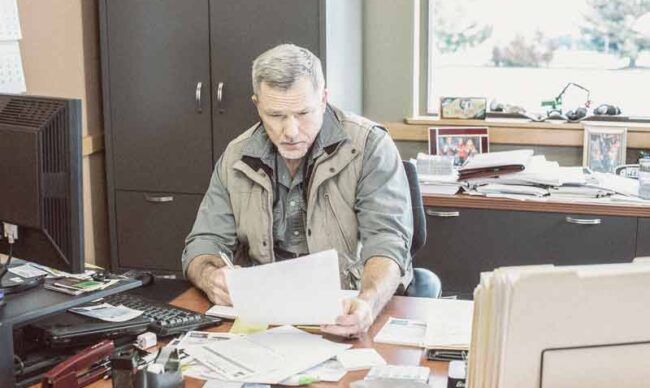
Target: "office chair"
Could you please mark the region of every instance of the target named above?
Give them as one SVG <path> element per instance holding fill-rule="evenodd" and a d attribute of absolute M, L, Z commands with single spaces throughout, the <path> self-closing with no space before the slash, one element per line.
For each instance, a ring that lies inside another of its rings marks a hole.
<path fill-rule="evenodd" d="M 413 218 L 413 234 L 410 252 L 412 257 L 414 269 L 414 275 L 411 283 L 405 291 L 405 296 L 437 298 L 441 295 L 441 282 L 437 275 L 428 269 L 415 267 L 416 261 L 415 262 L 416 254 L 425 244 L 426 240 L 426 221 L 423 203 L 418 179 L 416 166 L 408 161 L 403 161 L 403 163 L 409 185 L 411 199 Z"/>

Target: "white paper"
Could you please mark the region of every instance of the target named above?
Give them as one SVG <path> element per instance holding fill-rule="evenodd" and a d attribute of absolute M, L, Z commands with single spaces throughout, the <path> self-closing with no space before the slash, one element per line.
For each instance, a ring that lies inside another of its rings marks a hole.
<path fill-rule="evenodd" d="M 382 365 L 386 365 L 386 362 L 380 354 L 373 348 L 361 348 L 359 349 L 350 349 L 336 356 L 337 358 L 344 368 L 349 371 L 368 369 L 374 366 Z"/>
<path fill-rule="evenodd" d="M 526 166 L 533 155 L 534 151 L 529 149 L 518 150 L 486 153 L 482 154 L 475 154 L 467 160 L 465 164 L 458 170 L 461 171 L 471 169 L 496 167 L 510 165 L 521 165 Z"/>
<path fill-rule="evenodd" d="M 28 264 L 26 264 L 16 267 L 9 268 L 8 271 L 16 275 L 18 275 L 24 278 L 29 278 L 47 275 L 47 272 L 34 267 Z"/>
<path fill-rule="evenodd" d="M 197 331 L 188 331 L 180 341 L 177 346 L 180 349 L 186 348 L 186 347 L 194 345 L 203 345 L 215 342 L 229 340 L 235 338 L 239 338 L 240 336 L 236 334 L 226 333 L 211 332 Z"/>
<path fill-rule="evenodd" d="M 205 312 L 206 315 L 211 316 L 228 319 L 232 319 L 233 320 L 237 318 L 237 313 L 233 306 L 217 305 L 213 305 L 210 309 Z"/>
<path fill-rule="evenodd" d="M 207 345 L 186 347 L 185 352 L 224 377 L 223 380 L 256 383 L 276 384 L 292 376 L 315 366 L 333 357 L 351 346 L 326 340 L 317 335 L 310 334 L 290 326 L 285 326 L 268 330 L 264 332 L 226 341 L 217 342 Z"/>
<path fill-rule="evenodd" d="M 404 319 L 391 317 L 375 336 L 374 342 L 390 344 L 424 347 L 425 337 L 427 324 L 423 321 Z"/>
<path fill-rule="evenodd" d="M 235 320 L 238 316 L 237 312 L 233 306 L 219 305 L 213 305 L 205 314 L 209 316 L 213 316 L 228 319 Z M 341 290 L 341 300 L 345 299 L 356 298 L 360 292 L 358 290 Z"/>
<path fill-rule="evenodd" d="M 109 322 L 122 322 L 130 320 L 139 316 L 144 312 L 142 311 L 132 309 L 123 305 L 115 306 L 104 302 L 103 304 L 91 306 L 71 308 L 68 311 Z"/>
<path fill-rule="evenodd" d="M 26 86 L 22 62 L 19 45 L 17 41 L 0 41 L 0 93 L 12 93 L 17 94 L 26 92 Z"/>
<path fill-rule="evenodd" d="M 0 0 L 0 41 L 20 40 L 22 38 L 17 4 L 17 0 Z"/>
<path fill-rule="evenodd" d="M 472 329 L 473 301 L 443 299 L 433 299 L 428 307 L 427 316 L 427 328 L 425 338 L 426 348 L 443 349 L 460 349 L 467 350 L 470 344 Z"/>
<path fill-rule="evenodd" d="M 279 325 L 292 324 L 307 325 L 334 324 L 337 317 L 341 315 L 342 311 L 338 257 L 334 249 L 282 262 L 280 262 L 228 271 L 226 275 L 228 287 L 233 305 L 242 320 L 250 324 L 266 324 Z"/>
<path fill-rule="evenodd" d="M 317 381 L 324 382 L 337 382 L 348 372 L 343 366 L 337 359 L 330 359 L 314 367 L 300 373 L 297 375 L 304 376 L 309 376 L 314 377 Z M 286 384 L 289 382 L 285 380 L 280 384 Z"/>
<path fill-rule="evenodd" d="M 364 380 L 387 379 L 412 380 L 426 383 L 429 378 L 430 373 L 430 369 L 427 367 L 411 365 L 383 365 L 377 366 L 371 368 Z"/>

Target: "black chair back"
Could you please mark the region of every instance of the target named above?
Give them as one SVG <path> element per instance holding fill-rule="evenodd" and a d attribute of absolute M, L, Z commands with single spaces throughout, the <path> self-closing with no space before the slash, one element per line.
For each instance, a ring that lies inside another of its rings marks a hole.
<path fill-rule="evenodd" d="M 403 161 L 403 164 L 408 181 L 409 184 L 413 218 L 413 234 L 410 251 L 412 258 L 423 247 L 426 241 L 426 218 L 418 179 L 416 166 L 412 163 L 408 161 Z"/>

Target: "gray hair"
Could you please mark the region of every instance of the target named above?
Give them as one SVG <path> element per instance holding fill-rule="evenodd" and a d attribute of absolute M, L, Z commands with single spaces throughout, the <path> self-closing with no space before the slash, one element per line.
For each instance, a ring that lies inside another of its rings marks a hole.
<path fill-rule="evenodd" d="M 259 89 L 262 82 L 273 88 L 278 88 L 282 90 L 286 90 L 292 87 L 296 81 L 305 76 L 309 77 L 316 91 L 323 88 L 325 84 L 321 62 L 313 53 L 306 49 L 292 44 L 282 44 L 266 51 L 260 55 L 253 61 L 252 70 L 252 80 L 254 95 L 258 95 Z"/>

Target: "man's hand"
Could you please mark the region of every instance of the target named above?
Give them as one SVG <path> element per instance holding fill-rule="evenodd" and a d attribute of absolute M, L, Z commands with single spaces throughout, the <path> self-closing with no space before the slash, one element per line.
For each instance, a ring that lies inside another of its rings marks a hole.
<path fill-rule="evenodd" d="M 336 318 L 336 325 L 325 325 L 321 326 L 321 331 L 327 333 L 347 338 L 357 338 L 368 330 L 374 320 L 373 313 L 370 306 L 365 300 L 358 298 L 344 300 L 343 315 Z"/>
<path fill-rule="evenodd" d="M 187 277 L 194 285 L 204 291 L 209 299 L 215 304 L 222 305 L 232 305 L 226 281 L 225 274 L 229 269 L 218 256 L 208 255 L 201 255 L 192 260 L 187 270 Z"/>
<path fill-rule="evenodd" d="M 230 269 L 226 267 L 217 268 L 212 266 L 207 268 L 202 272 L 198 287 L 204 291 L 212 303 L 219 305 L 232 305 L 226 281 L 225 272 Z"/>

